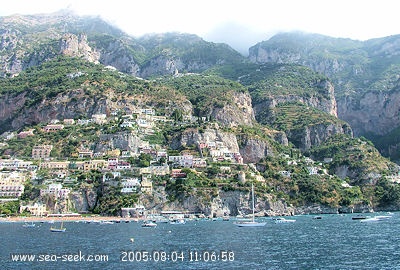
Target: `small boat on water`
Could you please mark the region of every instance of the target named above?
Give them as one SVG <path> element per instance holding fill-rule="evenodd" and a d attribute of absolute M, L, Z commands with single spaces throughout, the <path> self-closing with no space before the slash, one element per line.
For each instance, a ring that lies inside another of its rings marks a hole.
<path fill-rule="evenodd" d="M 363 215 L 356 215 L 358 216 L 354 216 L 353 215 L 352 220 L 360 220 L 368 218 L 367 217 Z"/>
<path fill-rule="evenodd" d="M 64 228 L 63 226 L 63 222 L 61 222 L 61 226 L 58 228 L 52 226 L 50 229 L 51 232 L 65 232 L 66 230 L 65 226 Z"/>
<path fill-rule="evenodd" d="M 277 218 L 275 218 L 274 221 L 274 223 L 292 223 L 297 221 L 293 219 L 288 219 L 281 217 Z"/>
<path fill-rule="evenodd" d="M 101 221 L 100 224 L 105 225 L 111 225 L 115 223 L 111 221 L 110 221 Z"/>
<path fill-rule="evenodd" d="M 170 224 L 179 225 L 186 224 L 186 223 L 185 219 L 172 219 L 174 220 L 170 220 L 169 224 L 170 222 Z"/>
<path fill-rule="evenodd" d="M 386 220 L 392 217 L 393 216 L 377 216 L 373 217 L 370 217 L 360 220 L 360 222 L 376 222 Z"/>
<path fill-rule="evenodd" d="M 381 220 L 384 220 L 392 218 L 392 216 L 390 215 L 382 215 L 374 217 L 377 218 Z"/>
<path fill-rule="evenodd" d="M 370 218 L 361 219 L 360 222 L 364 223 L 371 222 L 376 222 L 381 220 L 375 217 L 368 217 Z"/>
<path fill-rule="evenodd" d="M 157 227 L 157 223 L 153 222 L 154 221 L 147 220 L 146 222 L 145 220 L 141 226 L 144 227 L 150 227 L 154 228 Z"/>
<path fill-rule="evenodd" d="M 26 223 L 22 226 L 26 228 L 31 228 L 36 227 L 36 224 L 32 222 L 30 223 Z"/>

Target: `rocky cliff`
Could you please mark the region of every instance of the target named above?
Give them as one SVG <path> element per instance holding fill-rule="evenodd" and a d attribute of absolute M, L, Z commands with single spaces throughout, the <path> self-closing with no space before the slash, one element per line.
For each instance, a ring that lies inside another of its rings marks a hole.
<path fill-rule="evenodd" d="M 398 88 L 388 92 L 376 91 L 371 91 L 364 94 L 359 97 L 346 97 L 340 98 L 339 105 L 339 117 L 349 123 L 352 127 L 356 135 L 362 135 L 368 133 L 378 135 L 383 135 L 388 133 L 400 125 L 400 115 L 399 111 L 400 97 L 400 88 Z"/>
<path fill-rule="evenodd" d="M 294 63 L 307 66 L 320 73 L 324 74 L 330 78 L 335 86 L 335 91 L 338 117 L 350 124 L 356 136 L 365 136 L 372 140 L 382 153 L 395 159 L 400 159 L 397 153 L 398 145 L 398 140 L 393 140 L 394 134 L 389 133 L 399 128 L 398 105 L 397 96 L 399 80 L 398 71 L 400 65 L 399 59 L 400 35 L 396 35 L 363 41 L 335 38 L 315 34 L 299 33 L 281 33 L 268 40 L 259 43 L 249 49 L 249 59 L 256 63 Z"/>
<path fill-rule="evenodd" d="M 217 142 L 221 142 L 227 147 L 229 151 L 234 152 L 239 152 L 239 146 L 236 137 L 233 133 L 224 132 L 219 130 L 213 129 L 207 129 L 201 132 L 197 129 L 188 129 L 184 131 L 175 135 L 172 139 L 170 145 L 171 149 L 178 149 L 182 147 L 186 147 L 193 146 L 197 147 L 200 143 Z"/>
<path fill-rule="evenodd" d="M 226 127 L 234 127 L 240 125 L 253 126 L 255 119 L 254 114 L 252 106 L 252 100 L 248 92 L 242 93 L 244 92 L 234 92 L 233 94 L 232 101 L 221 108 L 217 107 L 212 108 L 211 116 L 221 124 Z"/>
<path fill-rule="evenodd" d="M 73 34 L 64 34 L 62 38 L 60 39 L 59 44 L 61 54 L 72 57 L 82 58 L 90 62 L 99 63 L 100 53 L 90 47 L 87 41 L 87 37 L 84 33 L 77 36 Z"/>
<path fill-rule="evenodd" d="M 322 95 L 300 95 L 292 94 L 282 95 L 278 94 L 265 97 L 259 102 L 255 102 L 253 109 L 257 120 L 263 123 L 263 119 L 270 119 L 270 121 L 274 121 L 275 116 L 273 110 L 277 105 L 287 103 L 300 103 L 312 107 L 316 108 L 333 116 L 337 116 L 337 105 L 336 100 L 334 94 L 334 89 L 333 84 L 326 80 L 324 80 L 317 83 L 316 87 L 321 88 Z"/>
<path fill-rule="evenodd" d="M 149 197 L 145 195 L 141 197 L 141 202 L 143 202 L 146 209 L 164 210 L 183 210 L 198 213 L 203 213 L 207 216 L 221 217 L 225 215 L 233 216 L 240 215 L 248 215 L 252 213 L 252 202 L 250 193 L 245 191 L 243 192 L 239 191 L 203 190 L 192 189 L 191 194 L 186 195 L 181 201 L 170 202 L 165 199 L 166 195 L 165 191 L 162 187 L 158 187 L 154 192 L 155 196 Z M 294 215 L 296 211 L 294 207 L 288 206 L 283 200 L 277 200 L 270 196 L 264 196 L 256 199 L 255 206 L 255 211 L 257 216 L 267 216 L 290 215 Z"/>
<path fill-rule="evenodd" d="M 277 142 L 283 145 L 288 145 L 288 140 L 284 132 L 270 131 L 269 140 L 267 139 L 245 134 L 237 135 L 233 133 L 225 132 L 215 129 L 208 129 L 200 132 L 198 129 L 189 129 L 174 136 L 171 141 L 170 146 L 173 149 L 179 149 L 187 147 L 197 147 L 199 143 L 220 142 L 232 153 L 240 153 L 243 158 L 243 163 L 257 163 L 261 159 L 267 156 L 273 156 L 277 153 L 273 142 Z"/>
<path fill-rule="evenodd" d="M 133 133 L 126 131 L 128 132 L 118 132 L 114 134 L 101 134 L 94 148 L 94 152 L 100 152 L 104 153 L 111 149 L 118 149 L 130 151 L 133 155 L 138 154 L 138 149 L 142 144 L 142 140 L 136 135 L 131 134 Z"/>
<path fill-rule="evenodd" d="M 242 135 L 237 139 L 239 139 L 240 149 L 239 148 L 240 153 L 243 158 L 243 163 L 256 163 L 267 156 L 274 156 L 277 154 L 276 150 L 271 141 L 266 140 L 255 136 Z M 270 137 L 282 145 L 288 146 L 288 139 L 284 132 L 273 132 Z"/>
<path fill-rule="evenodd" d="M 353 135 L 352 130 L 348 124 L 345 124 L 338 122 L 334 123 L 323 123 L 314 125 L 310 125 L 302 128 L 296 129 L 292 129 L 286 132 L 289 140 L 297 147 L 303 151 L 309 150 L 313 146 L 317 146 L 324 142 L 331 136 L 338 134 L 346 134 L 352 137 Z"/>
<path fill-rule="evenodd" d="M 52 119 L 58 119 L 82 117 L 90 118 L 92 114 L 106 113 L 108 106 L 106 97 L 99 96 L 93 97 L 86 95 L 84 90 L 78 89 L 58 94 L 54 99 L 42 99 L 39 104 L 33 104 L 30 106 L 25 106 L 28 98 L 28 93 L 24 92 L 16 95 L 11 94 L 7 94 L 0 100 L 0 123 L 3 123 L 3 130 L 7 128 L 14 130 L 19 129 L 27 125 L 33 125 L 44 122 L 44 123 L 48 122 Z"/>

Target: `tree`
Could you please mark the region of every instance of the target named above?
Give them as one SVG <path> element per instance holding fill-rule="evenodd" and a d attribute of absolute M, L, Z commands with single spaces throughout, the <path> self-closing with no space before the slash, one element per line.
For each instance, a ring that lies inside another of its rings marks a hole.
<path fill-rule="evenodd" d="M 138 163 L 137 163 L 139 167 L 146 167 L 150 166 L 150 161 L 152 160 L 152 156 L 150 155 L 151 154 L 141 153 L 138 160 Z"/>
<path fill-rule="evenodd" d="M 183 120 L 183 114 L 182 110 L 178 109 L 175 109 L 172 114 L 171 116 L 174 120 L 175 122 L 179 122 Z"/>
<path fill-rule="evenodd" d="M 10 201 L 12 202 L 8 202 L 1 204 L 0 205 L 0 214 L 5 215 L 15 215 L 18 213 L 19 209 L 20 206 L 19 201 Z"/>
<path fill-rule="evenodd" d="M 37 198 L 40 196 L 40 189 L 32 184 L 33 183 L 29 182 L 25 184 L 24 192 L 21 196 L 21 200 L 27 201 L 36 199 Z"/>

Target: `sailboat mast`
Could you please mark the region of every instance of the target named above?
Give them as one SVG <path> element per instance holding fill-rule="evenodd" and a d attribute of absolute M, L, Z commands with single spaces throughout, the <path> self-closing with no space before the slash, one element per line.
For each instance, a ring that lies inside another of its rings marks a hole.
<path fill-rule="evenodd" d="M 254 191 L 254 186 L 252 183 L 252 220 L 254 223 L 254 217 L 255 213 L 254 210 L 255 206 Z"/>

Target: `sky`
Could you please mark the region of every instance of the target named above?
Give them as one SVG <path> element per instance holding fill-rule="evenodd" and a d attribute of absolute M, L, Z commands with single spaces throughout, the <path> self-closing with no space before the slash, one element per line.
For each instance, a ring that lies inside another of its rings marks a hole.
<path fill-rule="evenodd" d="M 200 0 L 71 0 L 11 0 L 1 4 L 0 11 L 0 16 L 7 16 L 15 14 L 34 14 L 55 12 L 62 9 L 70 9 L 78 15 L 97 15 L 129 34 L 136 37 L 149 33 L 178 32 L 195 34 L 208 41 L 226 43 L 244 54 L 248 53 L 248 48 L 261 41 L 266 40 L 278 32 L 299 31 L 360 40 L 364 40 L 392 35 L 400 34 L 398 15 L 399 0 Z"/>

